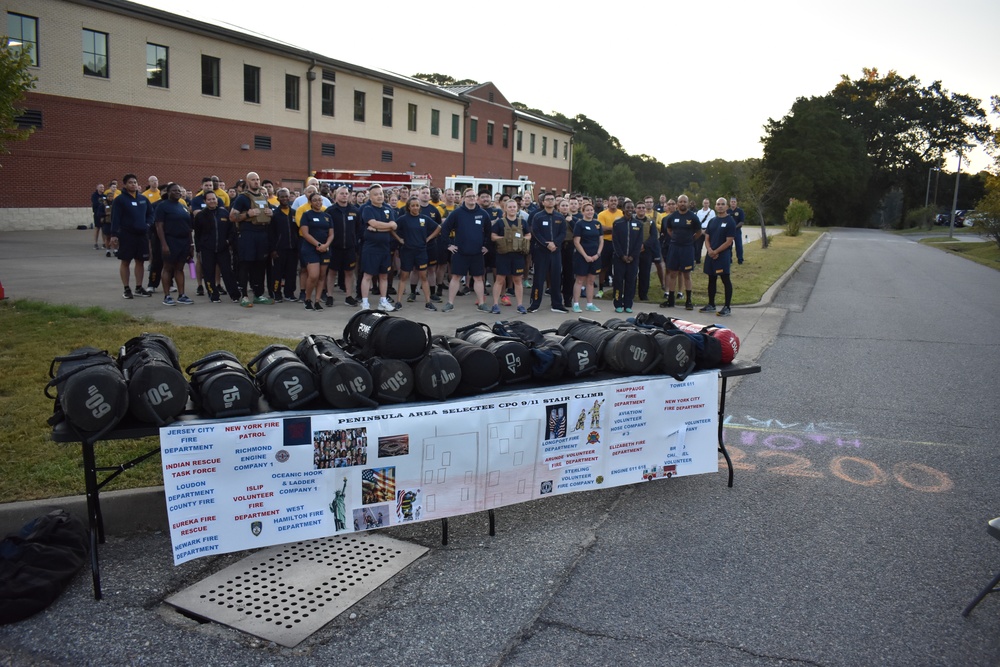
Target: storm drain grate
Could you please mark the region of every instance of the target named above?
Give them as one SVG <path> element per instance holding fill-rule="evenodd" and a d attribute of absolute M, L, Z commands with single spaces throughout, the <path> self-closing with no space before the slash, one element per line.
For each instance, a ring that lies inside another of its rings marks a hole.
<path fill-rule="evenodd" d="M 287 647 L 293 647 L 389 579 L 426 552 L 428 548 L 373 534 L 335 537 L 292 543 L 259 551 L 167 599 L 167 603 L 194 615 L 208 619 Z"/>

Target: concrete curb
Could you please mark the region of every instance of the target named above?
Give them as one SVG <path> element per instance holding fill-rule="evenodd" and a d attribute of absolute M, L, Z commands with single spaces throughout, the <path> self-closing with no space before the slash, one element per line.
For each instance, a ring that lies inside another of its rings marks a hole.
<path fill-rule="evenodd" d="M 768 289 L 757 303 L 740 306 L 742 308 L 760 308 L 770 306 L 776 295 L 792 277 L 806 258 L 816 246 L 828 233 L 824 231 L 817 238 L 809 247 L 777 281 Z"/>

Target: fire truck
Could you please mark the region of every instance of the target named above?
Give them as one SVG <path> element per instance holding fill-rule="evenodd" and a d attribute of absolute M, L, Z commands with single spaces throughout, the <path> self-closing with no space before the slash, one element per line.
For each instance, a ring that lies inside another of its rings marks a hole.
<path fill-rule="evenodd" d="M 366 190 L 371 186 L 376 184 L 391 188 L 406 186 L 411 189 L 431 184 L 432 178 L 430 174 L 417 174 L 413 172 L 384 172 L 364 170 L 351 170 L 325 169 L 316 171 L 313 175 L 322 183 L 328 184 L 332 188 L 345 186 L 352 190 Z"/>

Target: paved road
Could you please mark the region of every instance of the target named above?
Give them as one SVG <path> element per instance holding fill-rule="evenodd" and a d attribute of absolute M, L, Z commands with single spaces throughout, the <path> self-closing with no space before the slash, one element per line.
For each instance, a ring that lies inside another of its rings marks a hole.
<path fill-rule="evenodd" d="M 172 567 L 167 536 L 155 533 L 111 537 L 103 551 L 106 600 L 90 600 L 89 577 L 79 576 L 60 600 L 42 615 L 0 630 L 0 664 L 211 665 L 329 664 L 518 665 L 996 665 L 1000 660 L 1000 598 L 986 599 L 968 620 L 959 616 L 963 606 L 1000 566 L 1000 544 L 985 535 L 985 522 L 1000 513 L 995 457 L 1000 336 L 1000 277 L 995 271 L 881 232 L 832 230 L 764 312 L 787 314 L 777 337 L 757 349 L 765 373 L 745 379 L 730 393 L 727 438 L 738 461 L 736 488 L 726 489 L 723 473 L 560 497 L 501 510 L 497 536 L 489 539 L 481 514 L 452 519 L 450 546 L 441 547 L 436 525 L 418 524 L 386 532 L 431 548 L 423 558 L 293 650 L 284 650 L 212 624 L 200 625 L 162 605 L 162 598 L 237 559 L 237 554 Z"/>

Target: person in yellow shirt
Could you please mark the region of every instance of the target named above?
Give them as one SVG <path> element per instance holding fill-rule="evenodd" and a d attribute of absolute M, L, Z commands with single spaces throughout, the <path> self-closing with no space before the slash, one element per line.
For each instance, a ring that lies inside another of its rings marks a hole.
<path fill-rule="evenodd" d="M 142 193 L 150 202 L 154 204 L 160 200 L 161 198 L 158 180 L 157 176 L 149 176 L 148 181 L 148 188 Z"/>
<path fill-rule="evenodd" d="M 214 175 L 210 177 L 213 182 L 215 192 L 219 201 L 219 205 L 226 208 L 230 208 L 231 202 L 230 196 L 224 187 L 224 183 L 221 182 L 218 176 Z"/>
<path fill-rule="evenodd" d="M 598 220 L 601 225 L 604 241 L 601 260 L 600 283 L 596 297 L 602 298 L 604 286 L 610 285 L 611 271 L 613 260 L 612 230 L 614 221 L 624 215 L 618 208 L 619 201 L 617 195 L 610 195 L 606 201 L 607 207 L 599 213 Z"/>

